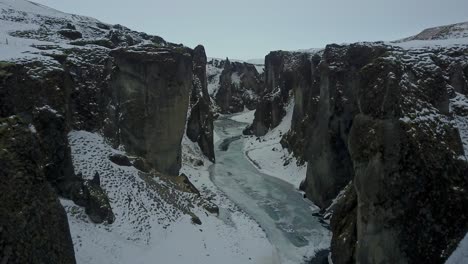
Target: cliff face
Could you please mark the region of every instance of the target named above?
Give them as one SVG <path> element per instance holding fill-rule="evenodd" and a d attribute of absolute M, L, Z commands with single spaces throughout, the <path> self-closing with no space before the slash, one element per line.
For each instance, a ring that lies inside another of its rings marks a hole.
<path fill-rule="evenodd" d="M 207 76 L 206 72 L 207 64 L 207 59 L 204 48 L 203 46 L 199 45 L 193 51 L 193 73 L 192 90 L 190 98 L 190 111 L 187 123 L 187 135 L 192 142 L 197 142 L 201 149 L 204 155 L 214 162 L 215 158 L 214 150 L 213 135 L 214 126 L 213 125 L 213 117 L 211 101 L 207 86 Z"/>
<path fill-rule="evenodd" d="M 111 77 L 112 81 L 111 86 L 117 118 L 116 122 L 119 133 L 119 141 L 130 152 L 143 157 L 158 171 L 172 175 L 177 175 L 181 165 L 181 149 L 180 145 L 184 131 L 189 100 L 192 83 L 192 59 L 189 50 L 177 51 L 169 49 L 150 49 L 146 50 L 141 49 L 125 49 L 114 51 L 110 54 L 115 60 L 115 67 Z"/>
<path fill-rule="evenodd" d="M 303 97 L 301 93 L 304 87 L 310 87 L 311 77 L 311 67 L 310 54 L 295 52 L 275 51 L 268 54 L 265 58 L 265 87 L 260 96 L 262 98 L 258 103 L 255 114 L 255 118 L 252 124 L 246 129 L 245 133 L 249 134 L 253 134 L 257 136 L 262 136 L 266 134 L 270 128 L 276 127 L 281 121 L 285 114 L 284 108 L 289 101 L 293 92 L 296 92 L 299 99 L 297 101 L 302 103 L 302 100 L 306 100 L 306 96 Z M 295 116 L 300 115 L 299 111 L 295 111 Z M 300 117 L 293 117 L 296 119 Z"/>
<path fill-rule="evenodd" d="M 215 159 L 212 144 L 212 120 L 205 77 L 206 58 L 202 47 L 194 51 L 183 46 L 167 43 L 161 38 L 133 31 L 119 25 L 108 25 L 90 18 L 69 15 L 24 1 L 12 2 L 7 5 L 1 4 L 3 25 L 18 26 L 17 32 L 9 28 L 10 41 L 15 42 L 15 48 L 25 51 L 0 60 L 0 118 L 7 120 L 1 122 L 5 151 L 1 158 L 2 168 L 0 181 L 2 208 L 11 212 L 3 214 L 0 227 L 2 254 L 0 259 L 17 259 L 29 263 L 74 263 L 73 246 L 66 216 L 57 196 L 72 200 L 77 205 L 82 206 L 92 222 L 113 224 L 115 219 L 106 190 L 101 186 L 99 174 L 91 169 L 86 171 L 86 175 L 76 174 L 73 165 L 68 135 L 71 130 L 82 130 L 102 134 L 115 148 L 120 147 L 139 158 L 137 163 L 146 171 L 154 169 L 166 175 L 178 175 L 181 164 L 181 142 L 185 129 L 191 90 L 202 89 L 202 101 L 193 105 L 188 130 L 193 131 L 196 126 L 196 139 L 210 158 Z M 11 124 L 13 116 L 22 116 L 17 125 Z M 19 7 L 28 7 L 27 12 L 12 8 L 18 3 Z M 21 138 L 20 142 L 8 142 L 13 137 Z M 33 135 L 24 135 L 25 130 L 33 131 Z M 27 44 L 22 44 L 23 38 L 28 38 Z M 21 212 L 32 215 L 21 217 Z M 193 80 L 196 75 L 200 82 Z M 17 173 L 23 174 L 19 179 Z"/>
<path fill-rule="evenodd" d="M 326 208 L 342 189 L 347 186 L 345 193 L 334 206 L 334 215 L 331 222 L 333 231 L 332 256 L 334 263 L 411 263 L 420 262 L 443 263 L 466 232 L 468 198 L 465 191 L 468 186 L 467 173 L 466 150 L 467 64 L 467 47 L 408 49 L 375 43 L 344 45 L 330 45 L 323 51 L 299 62 L 295 72 L 302 76 L 291 79 L 306 81 L 293 87 L 295 105 L 291 130 L 283 139 L 283 144 L 308 163 L 307 178 L 301 186 L 308 198 L 321 207 Z M 267 63 L 266 76 L 278 76 Z M 259 114 L 254 122 L 272 123 Z M 298 58 L 294 53 L 289 53 L 289 58 Z M 279 76 L 288 74 L 283 70 Z M 264 131 L 253 129 L 260 134 Z"/>
<path fill-rule="evenodd" d="M 5 263 L 75 263 L 75 257 L 66 214 L 58 199 L 56 194 L 49 184 L 42 168 L 48 164 L 40 144 L 35 127 L 16 115 L 0 119 L 0 208 L 0 259 Z"/>
<path fill-rule="evenodd" d="M 217 107 L 219 108 L 219 112 L 223 114 L 241 112 L 246 108 L 251 110 L 256 109 L 257 103 L 264 88 L 262 78 L 254 65 L 249 63 L 234 61 L 227 59 L 223 61 L 215 59 L 212 59 L 208 64 L 208 80 L 210 84 L 211 96 L 213 97 Z"/>
<path fill-rule="evenodd" d="M 346 185 L 344 195 L 333 205 L 334 215 L 331 221 L 334 238 L 332 242 L 332 257 L 335 263 L 411 263 L 419 261 L 442 263 L 466 231 L 466 213 L 455 217 L 454 212 L 466 211 L 468 202 L 465 190 L 467 186 L 466 139 L 467 66 L 466 47 L 410 49 L 376 43 L 344 45 L 329 45 L 324 51 L 304 52 L 272 52 L 266 58 L 266 94 L 257 108 L 253 124 L 245 131 L 260 136 L 280 123 L 285 105 L 294 94 L 294 110 L 290 132 L 283 137 L 282 144 L 308 163 L 306 179 L 301 185 L 308 198 L 325 209 Z M 450 226 L 440 230 L 439 225 Z"/>

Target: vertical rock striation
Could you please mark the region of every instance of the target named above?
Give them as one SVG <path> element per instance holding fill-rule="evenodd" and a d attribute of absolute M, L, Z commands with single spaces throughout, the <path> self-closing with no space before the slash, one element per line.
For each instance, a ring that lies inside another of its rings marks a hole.
<path fill-rule="evenodd" d="M 172 175 L 177 175 L 181 165 L 181 142 L 184 132 L 189 101 L 189 94 L 192 88 L 192 59 L 188 49 L 183 48 L 179 50 L 169 49 L 139 48 L 141 49 L 121 49 L 112 51 L 111 55 L 115 61 L 115 67 L 111 79 L 111 84 L 117 117 L 116 121 L 119 133 L 119 141 L 129 152 L 145 158 L 158 171 Z"/>
<path fill-rule="evenodd" d="M 219 112 L 224 114 L 241 112 L 246 108 L 250 110 L 256 109 L 257 104 L 264 88 L 262 78 L 255 65 L 249 63 L 236 61 L 231 61 L 228 59 L 221 61 L 213 58 L 209 63 L 208 61 L 209 68 L 214 72 L 208 72 L 208 78 L 211 86 L 217 87 L 216 88 L 212 88 L 210 92 L 218 108 Z"/>
<path fill-rule="evenodd" d="M 189 115 L 187 123 L 187 131 L 186 131 L 188 138 L 194 142 L 197 142 L 204 155 L 214 162 L 215 158 L 213 138 L 213 132 L 214 128 L 213 123 L 213 116 L 211 102 L 207 87 L 207 76 L 206 71 L 207 59 L 204 47 L 199 44 L 193 51 L 193 74 L 192 89 L 190 99 L 190 104 Z"/>
<path fill-rule="evenodd" d="M 301 186 L 308 198 L 321 207 L 326 208 L 344 187 L 344 193 L 333 205 L 334 214 L 331 220 L 333 234 L 332 257 L 334 263 L 443 263 L 467 231 L 468 210 L 468 166 L 466 160 L 466 131 L 467 79 L 468 51 L 466 47 L 408 49 L 376 43 L 360 43 L 348 45 L 328 45 L 323 51 L 312 54 L 285 52 L 272 52 L 266 59 L 266 87 L 278 95 L 277 103 L 269 96 L 258 107 L 254 124 L 249 128 L 253 134 L 262 135 L 277 124 L 275 114 L 283 108 L 280 103 L 288 101 L 288 91 L 293 91 L 295 105 L 291 129 L 281 142 L 308 164 L 306 179 Z M 294 67 L 284 67 L 291 61 L 295 62 Z"/>
<path fill-rule="evenodd" d="M 253 134 L 257 136 L 262 136 L 266 134 L 268 130 L 277 126 L 281 121 L 285 114 L 284 108 L 289 102 L 293 91 L 296 91 L 298 98 L 302 101 L 301 93 L 303 87 L 310 87 L 311 76 L 311 63 L 310 58 L 311 54 L 295 52 L 279 51 L 273 51 L 265 57 L 265 86 L 260 95 L 262 99 L 257 103 L 254 122 L 243 132 L 247 134 Z"/>

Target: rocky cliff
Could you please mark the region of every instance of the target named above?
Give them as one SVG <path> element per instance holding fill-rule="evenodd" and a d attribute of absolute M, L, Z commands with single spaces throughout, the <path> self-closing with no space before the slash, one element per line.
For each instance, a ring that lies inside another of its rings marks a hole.
<path fill-rule="evenodd" d="M 190 111 L 187 123 L 187 135 L 192 142 L 197 142 L 204 155 L 214 162 L 215 158 L 214 150 L 213 135 L 214 128 L 213 125 L 213 116 L 212 105 L 208 89 L 207 75 L 206 71 L 207 65 L 207 57 L 203 46 L 199 45 L 193 51 L 193 78 L 192 82 L 193 84 L 190 99 Z"/>
<path fill-rule="evenodd" d="M 44 153 L 35 127 L 23 118 L 18 116 L 12 116 L 0 119 L 0 216 L 0 260 L 4 263 L 75 263 L 75 257 L 66 214 L 58 199 L 56 194 L 46 178 L 50 177 L 51 167 L 47 168 L 49 156 Z"/>
<path fill-rule="evenodd" d="M 257 70 L 255 65 L 245 62 L 215 59 L 211 59 L 208 63 L 207 71 L 208 75 L 207 76 L 209 84 L 209 92 L 218 108 L 218 111 L 223 114 L 241 112 L 246 108 L 252 110 L 256 108 L 260 97 L 264 89 L 262 76 Z"/>
<path fill-rule="evenodd" d="M 70 237 L 66 215 L 57 197 L 71 199 L 75 204 L 83 207 L 92 222 L 112 224 L 115 219 L 108 193 L 110 187 L 106 179 L 102 188 L 98 167 L 75 174 L 76 159 L 70 154 L 69 131 L 81 130 L 102 134 L 111 145 L 123 149 L 132 156 L 132 163 L 124 155 L 119 161 L 126 160 L 128 164 L 119 162 L 117 158 L 108 157 L 121 166 L 129 166 L 133 164 L 143 171 L 156 171 L 165 175 L 178 176 L 181 165 L 181 142 L 186 128 L 189 105 L 192 105 L 186 132 L 201 146 L 207 156 L 214 160 L 212 136 L 212 119 L 205 74 L 206 56 L 202 46 L 194 50 L 167 42 L 160 38 L 131 30 L 119 25 L 109 25 L 90 18 L 66 14 L 24 1 L 4 0 L 0 4 L 2 10 L 0 30 L 9 40 L 1 45 L 5 52 L 0 53 L 0 117 L 9 120 L 16 116 L 22 116 L 21 124 L 2 123 L 2 133 L 21 133 L 22 142 L 4 142 L 6 151 L 2 157 L 2 176 L 0 180 L 2 205 L 7 204 L 3 209 L 13 209 L 6 218 L 2 217 L 0 229 L 2 253 L 0 259 L 4 261 L 15 259 L 30 263 L 74 263 L 73 246 Z M 22 158 L 26 165 L 22 180 L 15 176 L 23 165 Z M 30 221 L 23 229 L 12 230 L 13 225 Z M 20 211 L 22 207 L 30 216 L 21 218 Z M 29 126 L 34 135 L 23 135 Z M 42 241 L 24 240 L 31 236 Z M 6 135 L 1 138 L 7 140 L 15 137 Z M 23 199 L 15 200 L 18 195 L 22 195 Z M 33 215 L 32 210 L 42 213 Z"/>
<path fill-rule="evenodd" d="M 299 104 L 294 112 L 295 119 L 299 119 L 298 115 L 303 115 L 299 110 L 302 105 L 302 100 L 307 100 L 307 96 L 301 94 L 305 87 L 309 87 L 312 81 L 311 74 L 311 58 L 314 53 L 291 52 L 283 51 L 273 51 L 265 57 L 265 86 L 260 96 L 262 99 L 258 102 L 253 123 L 243 131 L 247 134 L 253 134 L 257 136 L 263 136 L 272 128 L 278 126 L 285 114 L 284 108 L 289 101 L 293 93 L 296 91 Z"/>
<path fill-rule="evenodd" d="M 246 131 L 260 136 L 279 123 L 285 102 L 294 96 L 294 112 L 290 131 L 283 137 L 282 144 L 308 163 L 306 179 L 301 186 L 307 197 L 322 208 L 327 208 L 342 189 L 347 188 L 333 206 L 334 215 L 330 221 L 333 233 L 332 256 L 334 263 L 443 263 L 467 231 L 467 214 L 468 198 L 466 191 L 468 187 L 466 150 L 467 116 L 467 46 L 463 44 L 446 47 L 409 47 L 408 44 L 358 43 L 350 45 L 328 45 L 323 51 L 305 52 L 272 52 L 266 58 L 266 83 L 273 96 L 265 97 L 257 109 L 254 122 Z"/>

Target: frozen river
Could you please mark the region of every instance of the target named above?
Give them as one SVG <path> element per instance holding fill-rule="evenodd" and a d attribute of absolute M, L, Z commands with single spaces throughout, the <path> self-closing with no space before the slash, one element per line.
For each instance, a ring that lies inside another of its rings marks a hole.
<path fill-rule="evenodd" d="M 244 138 L 241 133 L 246 124 L 223 118 L 215 122 L 216 133 L 222 138 L 215 145 L 217 162 L 210 169 L 211 180 L 233 201 L 256 221 L 265 231 L 270 241 L 276 248 L 282 263 L 306 263 L 305 260 L 310 259 L 318 250 L 328 248 L 330 241 L 330 233 L 323 223 L 319 218 L 311 215 L 318 210 L 310 201 L 303 199 L 302 194 L 297 191 L 294 186 L 280 179 L 259 172 L 249 161 L 245 156 L 243 150 Z M 314 263 L 322 263 L 315 260 Z"/>

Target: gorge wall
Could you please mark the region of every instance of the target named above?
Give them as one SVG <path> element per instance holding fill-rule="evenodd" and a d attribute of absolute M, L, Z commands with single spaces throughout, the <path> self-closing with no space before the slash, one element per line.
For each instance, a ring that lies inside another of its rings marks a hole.
<path fill-rule="evenodd" d="M 6 23 L 20 23 L 24 21 L 37 26 L 38 30 L 24 30 L 12 31 L 11 36 L 37 41 L 32 53 L 29 46 L 23 47 L 30 56 L 23 55 L 0 62 L 0 127 L 2 152 L 0 156 L 0 182 L 2 211 L 0 223 L 0 259 L 2 263 L 75 263 L 74 252 L 66 214 L 57 197 L 69 198 L 78 205 L 83 206 L 93 222 L 112 224 L 115 219 L 107 194 L 100 186 L 99 175 L 81 175 L 74 172 L 67 133 L 73 130 L 83 130 L 102 134 L 115 147 L 124 148 L 145 171 L 154 170 L 165 175 L 178 176 L 181 165 L 181 141 L 186 131 L 190 139 L 198 143 L 203 151 L 210 159 L 214 160 L 211 105 L 208 95 L 205 73 L 206 59 L 204 48 L 200 46 L 193 50 L 180 45 L 168 43 L 159 37 L 133 31 L 119 25 L 107 25 L 91 18 L 68 15 L 25 3 L 32 10 L 39 8 L 39 13 L 30 13 L 12 9 L 3 9 L 2 21 Z"/>
<path fill-rule="evenodd" d="M 257 109 L 254 122 L 246 131 L 261 136 L 281 120 L 282 105 L 294 94 L 294 113 L 290 132 L 283 137 L 282 144 L 308 163 L 306 179 L 301 185 L 308 198 L 325 210 L 341 190 L 345 189 L 330 209 L 334 212 L 331 222 L 333 235 L 332 248 L 333 263 L 443 263 L 467 231 L 468 185 L 468 168 L 466 152 L 467 95 L 468 49 L 464 45 L 445 48 L 431 48 L 409 49 L 381 43 L 359 43 L 348 45 L 328 45 L 324 50 L 305 53 L 289 52 L 272 52 L 266 58 L 266 83 L 276 96 L 265 97 Z"/>
<path fill-rule="evenodd" d="M 223 114 L 242 112 L 246 108 L 250 110 L 256 109 L 258 103 L 264 89 L 262 76 L 258 71 L 256 66 L 253 64 L 237 61 L 211 59 L 208 63 L 208 70 L 207 75 L 210 95 L 213 99 L 218 111 Z"/>

